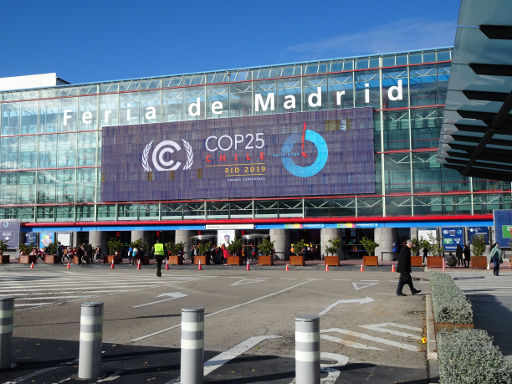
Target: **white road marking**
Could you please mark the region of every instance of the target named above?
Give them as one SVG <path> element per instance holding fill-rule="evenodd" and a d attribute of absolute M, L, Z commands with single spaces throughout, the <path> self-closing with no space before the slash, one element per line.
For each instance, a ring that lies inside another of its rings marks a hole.
<path fill-rule="evenodd" d="M 246 302 L 229 307 L 222 309 L 204 316 L 205 318 L 209 317 L 234 309 L 271 297 L 290 290 L 309 283 L 316 279 L 308 279 L 307 281 L 300 283 L 266 295 L 250 300 Z M 157 335 L 180 327 L 181 323 L 176 324 L 176 325 L 154 332 L 150 334 L 139 337 L 131 340 L 133 343 L 138 342 L 147 338 L 152 337 Z"/>
<path fill-rule="evenodd" d="M 357 290 L 358 290 L 370 287 L 371 286 L 376 285 L 379 283 L 374 281 L 373 282 L 365 281 L 361 281 L 359 282 L 352 282 L 353 287 Z"/>
<path fill-rule="evenodd" d="M 417 346 L 404 343 L 401 343 L 373 336 L 357 332 L 338 328 L 332 328 L 325 330 L 321 330 L 321 333 L 336 332 L 348 335 L 383 344 L 396 347 L 403 349 L 418 352 L 416 351 L 420 351 L 419 347 Z"/>
<path fill-rule="evenodd" d="M 35 297 L 28 297 L 16 298 L 16 302 L 20 301 L 37 300 L 59 299 L 70 298 L 86 298 L 94 296 L 92 295 L 82 295 L 78 296 L 72 295 L 74 296 L 55 296 Z"/>
<path fill-rule="evenodd" d="M 132 306 L 132 308 L 137 308 L 151 305 L 163 302 L 169 301 L 188 296 L 188 295 L 181 292 L 175 292 L 171 293 L 164 293 L 157 296 L 157 297 L 168 296 L 170 296 L 166 299 L 164 299 L 148 303 L 140 304 L 141 305 Z"/>
<path fill-rule="evenodd" d="M 333 366 L 338 367 L 343 367 L 348 363 L 349 359 L 347 356 L 333 353 L 325 352 L 321 352 L 320 359 L 331 359 L 336 362 L 333 364 L 321 364 L 321 370 L 328 373 L 328 377 L 321 379 L 321 384 L 335 384 L 337 380 L 341 373 L 341 371 L 337 369 L 333 368 Z"/>
<path fill-rule="evenodd" d="M 378 351 L 382 351 L 382 349 L 376 347 L 368 346 L 368 345 L 350 341 L 346 340 L 336 337 L 322 334 L 320 337 L 321 339 L 341 344 L 350 347 L 358 349 L 374 350 Z"/>
<path fill-rule="evenodd" d="M 355 303 L 364 304 L 369 303 L 375 301 L 375 300 L 367 296 L 363 299 L 352 299 L 338 300 L 334 303 L 327 307 L 325 309 L 318 313 L 318 316 L 321 316 L 327 313 L 332 309 L 338 305 L 340 304 L 349 303 Z"/>
<path fill-rule="evenodd" d="M 239 344 L 233 347 L 226 351 L 221 353 L 209 360 L 204 364 L 204 376 L 206 376 L 218 368 L 232 360 L 238 356 L 242 354 L 251 349 L 261 342 L 268 339 L 280 338 L 282 336 L 272 335 L 264 335 L 262 336 L 257 336 L 251 337 Z"/>
<path fill-rule="evenodd" d="M 255 283 L 264 282 L 268 280 L 270 280 L 266 278 L 263 278 L 259 279 L 242 279 L 232 284 L 231 285 L 231 286 L 235 286 L 251 284 Z"/>
<path fill-rule="evenodd" d="M 53 304 L 56 302 L 45 302 L 41 303 L 35 303 L 17 304 L 15 302 L 14 307 L 22 307 L 33 306 L 31 307 L 39 306 L 43 306 Z"/>
<path fill-rule="evenodd" d="M 414 327 L 390 322 L 390 323 L 373 324 L 363 325 L 359 325 L 359 327 L 375 331 L 402 337 L 407 337 L 416 339 L 420 336 L 417 334 L 413 334 L 394 330 L 387 328 L 391 326 L 393 327 L 406 329 L 411 330 L 417 332 L 421 334 L 422 330 L 421 328 Z"/>

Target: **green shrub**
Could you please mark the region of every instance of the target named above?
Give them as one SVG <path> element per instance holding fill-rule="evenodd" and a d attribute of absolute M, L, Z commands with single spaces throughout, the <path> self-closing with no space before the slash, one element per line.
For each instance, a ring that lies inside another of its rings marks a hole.
<path fill-rule="evenodd" d="M 52 243 L 50 243 L 46 248 L 46 253 L 50 255 L 54 255 L 58 253 L 58 244 L 54 242 Z"/>
<path fill-rule="evenodd" d="M 438 323 L 469 324 L 473 323 L 473 312 L 471 304 L 459 287 L 457 287 L 450 275 L 437 272 L 431 272 L 431 279 L 432 303 L 435 321 Z"/>
<path fill-rule="evenodd" d="M 484 236 L 483 234 L 477 234 L 479 235 L 474 235 L 472 240 L 473 252 L 475 256 L 482 256 L 485 251 L 486 246 Z"/>
<path fill-rule="evenodd" d="M 367 251 L 368 255 L 373 256 L 375 255 L 375 250 L 379 245 L 379 243 L 377 243 L 369 238 L 365 236 L 361 239 L 361 243 L 366 251 Z"/>
<path fill-rule="evenodd" d="M 493 345 L 491 337 L 484 330 L 466 329 L 457 329 L 455 330 L 444 330 L 440 332 L 437 337 L 437 343 L 439 367 L 439 374 L 440 382 L 444 384 L 512 384 L 512 365 L 505 360 L 502 354 L 497 347 Z"/>

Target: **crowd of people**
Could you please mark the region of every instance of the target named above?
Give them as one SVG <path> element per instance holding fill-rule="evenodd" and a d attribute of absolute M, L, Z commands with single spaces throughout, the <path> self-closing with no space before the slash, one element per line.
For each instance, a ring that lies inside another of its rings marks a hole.
<path fill-rule="evenodd" d="M 59 242 L 57 245 L 57 254 L 59 262 L 72 262 L 76 256 L 79 264 L 87 264 L 97 262 L 103 262 L 102 251 L 100 245 L 94 248 L 90 244 L 84 243 L 76 247 L 72 247 L 63 245 Z M 33 247 L 29 254 L 44 261 L 46 255 L 50 254 L 48 247 L 39 248 Z"/>

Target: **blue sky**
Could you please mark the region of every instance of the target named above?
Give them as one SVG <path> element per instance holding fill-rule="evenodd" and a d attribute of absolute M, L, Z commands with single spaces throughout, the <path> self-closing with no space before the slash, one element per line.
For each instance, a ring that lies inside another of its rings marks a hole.
<path fill-rule="evenodd" d="M 149 0 L 143 1 L 123 0 L 11 0 L 0 2 L 2 37 L 0 61 L 0 77 L 52 72 L 72 83 L 80 83 L 225 69 L 351 56 L 363 54 L 409 50 L 453 45 L 460 0 L 399 1 L 353 0 L 304 1 L 300 0 L 216 1 L 208 0 Z"/>

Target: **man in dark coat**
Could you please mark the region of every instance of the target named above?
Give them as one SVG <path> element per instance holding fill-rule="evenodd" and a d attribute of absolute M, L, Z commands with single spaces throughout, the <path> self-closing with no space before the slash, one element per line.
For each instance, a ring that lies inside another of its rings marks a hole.
<path fill-rule="evenodd" d="M 414 288 L 411 275 L 411 249 L 413 244 L 411 240 L 407 240 L 406 244 L 400 251 L 398 257 L 398 261 L 397 270 L 400 274 L 399 282 L 397 288 L 396 294 L 399 296 L 406 296 L 402 291 L 403 287 L 405 284 L 409 285 L 412 294 L 414 295 L 422 291 Z"/>

